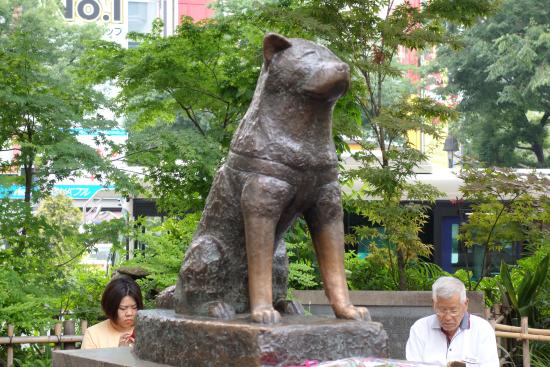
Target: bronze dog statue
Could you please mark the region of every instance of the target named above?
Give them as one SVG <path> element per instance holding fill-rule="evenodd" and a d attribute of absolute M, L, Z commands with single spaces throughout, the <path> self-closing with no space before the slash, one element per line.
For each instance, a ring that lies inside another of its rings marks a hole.
<path fill-rule="evenodd" d="M 251 104 L 234 135 L 227 159 L 216 175 L 197 231 L 184 259 L 175 293 L 175 309 L 177 313 L 207 315 L 220 318 L 230 318 L 235 314 L 250 311 L 253 321 L 273 324 L 281 319 L 276 308 L 289 313 L 301 313 L 301 307 L 291 302 L 286 302 L 288 263 L 282 236 L 298 216 L 303 215 L 310 229 L 327 297 L 337 317 L 347 319 L 369 319 L 368 309 L 351 305 L 344 270 L 344 245 L 343 212 L 337 175 L 337 158 L 332 137 L 332 111 L 336 100 L 347 91 L 350 81 L 349 67 L 323 46 L 301 39 L 288 39 L 276 34 L 267 34 L 264 39 L 264 63 Z"/>

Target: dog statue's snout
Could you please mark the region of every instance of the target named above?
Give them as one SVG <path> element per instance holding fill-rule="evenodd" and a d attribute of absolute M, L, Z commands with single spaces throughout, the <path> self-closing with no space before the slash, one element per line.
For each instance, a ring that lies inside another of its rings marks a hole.
<path fill-rule="evenodd" d="M 348 64 L 344 63 L 338 63 L 336 66 L 336 70 L 340 72 L 349 72 L 349 68 Z"/>

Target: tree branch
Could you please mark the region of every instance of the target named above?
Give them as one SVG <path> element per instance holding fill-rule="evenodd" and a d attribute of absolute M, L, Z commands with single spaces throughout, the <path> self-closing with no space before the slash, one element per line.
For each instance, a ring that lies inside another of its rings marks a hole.
<path fill-rule="evenodd" d="M 550 116 L 550 112 L 545 112 L 543 116 L 540 121 L 540 123 L 541 127 L 545 127 L 548 122 L 549 122 Z"/>
<path fill-rule="evenodd" d="M 390 151 L 391 149 L 392 143 L 394 142 L 394 138 L 393 137 L 389 137 L 387 145 L 387 150 Z"/>
<path fill-rule="evenodd" d="M 174 94 L 175 93 L 171 93 L 172 96 L 178 104 L 185 112 L 186 114 L 192 122 L 201 135 L 206 136 L 205 132 L 203 130 L 193 114 L 191 109 L 185 106 L 178 100 Z"/>
<path fill-rule="evenodd" d="M 148 152 L 153 150 L 158 149 L 159 146 L 155 146 L 148 148 L 129 153 L 121 157 L 109 160 L 112 162 L 119 161 L 124 159 L 127 157 L 137 154 L 145 152 Z"/>
<path fill-rule="evenodd" d="M 61 263 L 53 265 L 56 267 L 62 267 L 79 258 L 88 250 L 88 247 L 85 247 L 83 250 L 78 252 L 78 253 L 67 260 Z"/>
<path fill-rule="evenodd" d="M 355 139 L 352 139 L 355 143 L 359 145 L 363 148 L 363 152 L 365 152 L 371 156 L 382 166 L 382 163 L 379 158 L 375 155 L 371 149 L 367 149 L 363 146 L 362 142 L 359 141 Z"/>
<path fill-rule="evenodd" d="M 515 148 L 525 150 L 533 151 L 535 150 L 531 147 L 525 147 L 517 145 L 513 147 Z"/>
<path fill-rule="evenodd" d="M 391 0 L 388 6 L 385 18 L 386 20 L 389 17 L 392 11 L 392 9 L 394 5 L 394 0 Z"/>
<path fill-rule="evenodd" d="M 502 207 L 495 220 L 493 223 L 484 245 L 485 249 L 482 264 L 482 273 L 479 280 L 475 283 L 474 290 L 476 290 L 479 285 L 484 277 L 485 277 L 485 273 L 489 265 L 486 262 L 487 254 L 489 250 L 489 245 L 495 229 L 501 217 L 505 210 L 509 208 L 520 195 L 521 194 L 516 194 L 511 200 L 507 202 L 503 200 Z"/>
<path fill-rule="evenodd" d="M 183 84 L 182 87 L 188 90 L 203 94 L 213 99 L 215 99 L 225 104 L 229 104 L 230 103 L 219 96 L 205 90 L 187 85 Z"/>
<path fill-rule="evenodd" d="M 367 88 L 369 96 L 370 101 L 372 106 L 372 115 L 376 115 L 376 104 L 375 97 L 372 84 L 371 82 L 369 73 L 361 69 L 360 68 L 361 73 L 365 79 L 366 85 L 367 83 Z"/>
<path fill-rule="evenodd" d="M 15 151 L 21 151 L 21 149 L 19 148 L 12 148 L 8 149 L 0 149 L 0 152 L 5 152 L 17 150 Z"/>

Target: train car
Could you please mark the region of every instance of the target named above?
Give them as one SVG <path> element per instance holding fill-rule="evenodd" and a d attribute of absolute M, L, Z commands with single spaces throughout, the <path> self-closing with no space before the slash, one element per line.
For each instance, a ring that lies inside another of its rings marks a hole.
<path fill-rule="evenodd" d="M 463 195 L 460 189 L 463 183 L 458 174 L 458 169 L 437 168 L 433 170 L 424 168 L 410 180 L 433 185 L 443 193 L 428 210 L 429 219 L 422 230 L 420 237 L 423 242 L 433 246 L 432 254 L 428 260 L 439 265 L 446 271 L 453 273 L 458 269 L 463 268 L 472 269 L 475 277 L 480 274 L 485 251 L 483 246 L 477 245 L 467 248 L 459 239 L 460 224 L 467 222 L 471 211 L 471 203 L 463 199 Z M 490 254 L 490 271 L 496 273 L 502 260 L 513 265 L 521 256 L 523 243 L 504 243 L 502 252 Z M 353 233 L 353 227 L 360 225 L 373 226 L 367 219 L 356 214 L 347 212 L 345 216 L 345 227 L 346 233 Z M 355 249 L 360 257 L 367 256 L 369 245 L 374 239 L 360 239 Z M 550 178 L 550 169 L 537 170 L 537 172 Z M 531 170 L 517 170 L 518 173 L 527 173 Z M 358 188 L 361 184 L 356 184 L 354 188 Z M 405 197 L 403 203 L 409 202 Z"/>

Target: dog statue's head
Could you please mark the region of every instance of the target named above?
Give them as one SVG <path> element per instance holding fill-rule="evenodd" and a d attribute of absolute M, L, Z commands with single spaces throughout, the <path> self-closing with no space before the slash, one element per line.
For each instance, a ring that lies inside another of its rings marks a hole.
<path fill-rule="evenodd" d="M 350 84 L 350 75 L 349 66 L 343 62 L 326 47 L 303 39 L 287 38 L 274 33 L 268 33 L 264 39 L 264 66 L 262 72 L 267 74 L 265 83 L 271 88 L 282 88 L 291 94 L 304 94 L 316 99 L 328 101 L 335 101 L 346 92 Z"/>

